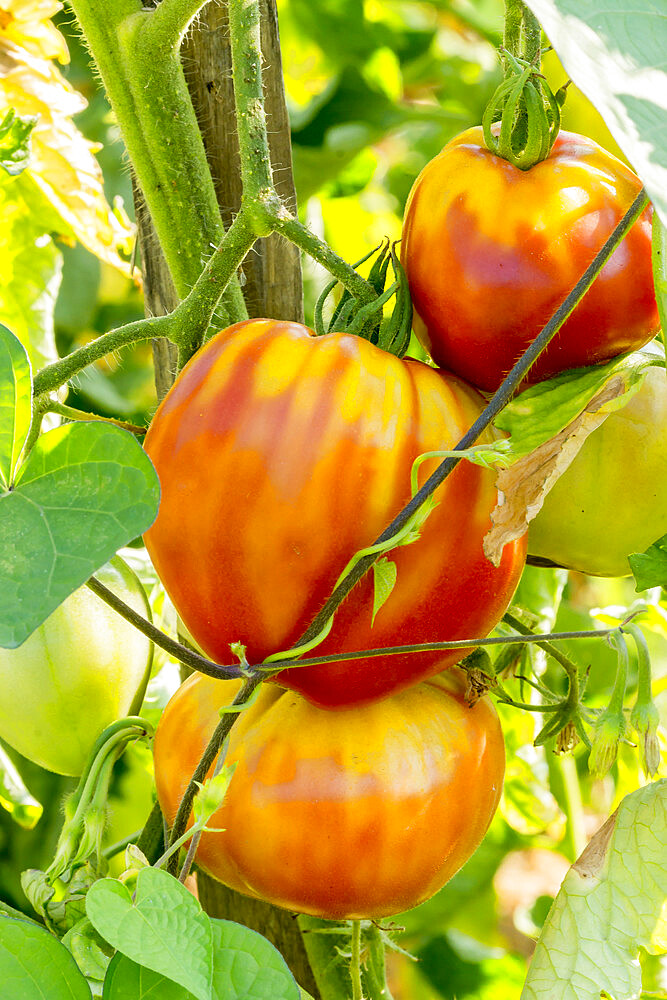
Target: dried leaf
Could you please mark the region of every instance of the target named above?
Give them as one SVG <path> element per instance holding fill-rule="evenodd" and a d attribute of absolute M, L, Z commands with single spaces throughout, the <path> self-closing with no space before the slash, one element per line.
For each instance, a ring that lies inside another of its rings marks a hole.
<path fill-rule="evenodd" d="M 132 239 L 132 228 L 126 216 L 108 205 L 104 194 L 102 172 L 93 154 L 98 147 L 86 140 L 70 119 L 86 107 L 86 102 L 63 77 L 53 60 L 69 61 L 65 41 L 48 18 L 63 6 L 53 0 L 0 0 L 0 111 L 12 108 L 21 116 L 40 116 L 32 135 L 30 163 L 25 173 L 45 197 L 59 218 L 58 234 L 63 237 L 75 238 L 101 259 L 129 275 L 129 265 L 119 256 L 119 250 L 130 252 Z"/>
<path fill-rule="evenodd" d="M 598 394 L 593 397 L 582 412 L 562 431 L 508 468 L 499 470 L 497 478 L 499 501 L 492 514 L 493 526 L 484 539 L 484 553 L 495 566 L 499 565 L 504 545 L 522 536 L 525 532 L 529 523 L 538 513 L 548 492 L 574 459 L 586 439 L 604 420 L 613 407 L 613 401 L 626 394 L 628 382 L 620 373 L 610 380 Z"/>

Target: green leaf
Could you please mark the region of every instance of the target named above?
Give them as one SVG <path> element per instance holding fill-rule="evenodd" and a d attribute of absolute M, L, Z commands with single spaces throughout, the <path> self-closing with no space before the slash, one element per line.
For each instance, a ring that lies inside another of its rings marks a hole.
<path fill-rule="evenodd" d="M 240 924 L 220 919 L 212 919 L 214 954 L 213 987 L 212 1000 L 299 1000 L 299 989 L 283 958 L 274 946 L 260 934 Z"/>
<path fill-rule="evenodd" d="M 80 586 L 123 545 L 148 528 L 156 515 L 159 499 L 159 484 L 153 465 L 132 435 L 112 425 L 94 421 L 66 425 L 41 436 L 15 477 L 15 489 L 0 495 L 0 646 L 12 648 L 24 641 L 70 593 Z"/>
<path fill-rule="evenodd" d="M 372 625 L 374 624 L 377 613 L 387 600 L 391 594 L 395 585 L 397 577 L 397 568 L 395 563 L 385 557 L 379 559 L 373 564 L 374 588 L 374 597 L 372 615 Z"/>
<path fill-rule="evenodd" d="M 0 215 L 3 224 L 0 228 L 0 272 L 2 276 L 0 287 L 0 321 L 8 326 L 27 349 L 34 371 L 57 359 L 53 315 L 61 278 L 62 256 L 51 238 L 51 233 L 63 233 L 63 226 L 28 172 L 13 178 L 0 170 Z"/>
<path fill-rule="evenodd" d="M 213 971 L 211 1000 L 299 1000 L 299 990 L 281 954 L 261 935 L 239 924 L 222 920 L 211 920 L 213 940 Z M 118 953 L 110 964 L 104 986 L 103 1000 L 194 1000 L 193 993 L 159 973 L 143 967 Z"/>
<path fill-rule="evenodd" d="M 122 953 L 111 961 L 104 984 L 103 1000 L 190 1000 L 299 1000 L 299 989 L 283 958 L 273 945 L 258 933 L 234 922 L 208 918 L 194 898 L 176 879 L 161 870 L 146 868 L 139 872 L 134 905 L 126 887 L 111 879 L 105 879 L 95 884 L 88 894 L 88 915 L 99 932 Z"/>
<path fill-rule="evenodd" d="M 26 351 L 16 336 L 0 323 L 0 486 L 8 487 L 11 483 L 14 470 L 30 428 L 32 416 L 32 387 L 30 363 Z"/>
<path fill-rule="evenodd" d="M 193 994 L 180 985 L 160 974 L 137 964 L 121 953 L 117 953 L 109 965 L 104 983 L 102 1000 L 194 1000 Z"/>
<path fill-rule="evenodd" d="M 149 867 L 140 870 L 137 878 L 134 902 L 126 886 L 113 879 L 105 878 L 95 883 L 88 892 L 86 906 L 88 918 L 101 936 L 115 948 L 133 961 L 181 985 L 199 1000 L 210 1000 L 213 974 L 213 938 L 210 920 L 192 894 L 176 879 L 162 870 Z"/>
<path fill-rule="evenodd" d="M 604 364 L 565 371 L 556 377 L 533 386 L 514 398 L 496 419 L 495 426 L 511 434 L 508 461 L 512 462 L 532 452 L 562 431 L 586 408 L 589 402 L 606 388 L 617 389 L 612 398 L 601 406 L 602 411 L 610 412 L 625 405 L 639 388 L 649 367 L 662 363 L 660 355 L 650 347 L 618 358 Z"/>
<path fill-rule="evenodd" d="M 2 1000 L 91 1000 L 91 991 L 68 950 L 53 935 L 37 924 L 0 915 L 0 979 Z"/>
<path fill-rule="evenodd" d="M 0 123 L 0 165 L 11 175 L 19 175 L 28 165 L 30 154 L 30 135 L 38 120 L 38 116 L 29 116 L 21 117 L 11 108 Z"/>
<path fill-rule="evenodd" d="M 25 829 L 33 829 L 42 817 L 43 807 L 30 793 L 24 784 L 19 773 L 11 759 L 2 746 L 0 746 L 0 806 L 6 810 L 17 824 Z"/>
<path fill-rule="evenodd" d="M 653 203 L 667 225 L 667 131 L 665 127 L 665 95 L 667 91 L 667 75 L 664 56 L 667 49 L 667 18 L 663 4 L 654 0 L 527 0 L 528 5 L 540 21 L 568 74 L 602 115 L 611 133 L 641 178 Z"/>
<path fill-rule="evenodd" d="M 637 996 L 641 988 L 641 975 L 638 957 L 640 946 L 652 954 L 667 948 L 667 869 L 664 863 L 667 847 L 667 781 L 661 780 L 640 789 L 625 798 L 616 813 L 598 833 L 569 872 L 549 913 L 531 963 L 521 1000 L 599 1000 L 602 991 L 619 998 Z"/>
<path fill-rule="evenodd" d="M 646 590 L 656 586 L 667 587 L 667 535 L 663 535 L 644 552 L 629 555 L 628 559 L 636 581 L 636 592 Z"/>

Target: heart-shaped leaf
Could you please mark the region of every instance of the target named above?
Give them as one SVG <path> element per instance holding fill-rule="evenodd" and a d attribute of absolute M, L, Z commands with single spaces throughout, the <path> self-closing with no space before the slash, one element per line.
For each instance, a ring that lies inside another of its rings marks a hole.
<path fill-rule="evenodd" d="M 78 968 L 72 956 L 56 937 L 38 924 L 2 915 L 0 920 L 0 994 L 3 1000 L 91 1000 L 91 991 L 84 977 Z"/>
<path fill-rule="evenodd" d="M 228 921 L 215 919 L 211 922 L 213 945 L 213 959 L 212 1000 L 300 1000 L 299 989 L 283 958 L 273 945 L 258 933 L 242 925 Z M 142 967 L 120 953 L 111 961 L 104 984 L 103 1000 L 193 1000 L 193 994 L 161 974 Z"/>
<path fill-rule="evenodd" d="M 93 885 L 87 895 L 87 916 L 99 934 L 117 950 L 133 961 L 183 986 L 199 1000 L 212 1000 L 213 955 L 211 922 L 196 900 L 181 883 L 164 871 L 148 867 L 138 873 L 134 903 L 126 886 L 113 879 L 102 879 Z"/>
<path fill-rule="evenodd" d="M 139 965 L 121 953 L 117 953 L 109 965 L 105 979 L 102 1000 L 194 1000 L 193 995 L 182 986 L 151 970 Z"/>
<path fill-rule="evenodd" d="M 602 115 L 611 133 L 641 178 L 656 209 L 667 225 L 667 131 L 665 127 L 665 110 L 667 106 L 667 74 L 665 70 L 665 53 L 667 49 L 667 19 L 663 2 L 652 0 L 527 0 L 527 4 L 539 20 L 568 74 Z"/>
<path fill-rule="evenodd" d="M 30 364 L 27 353 L 17 337 L 0 323 L 0 487 L 8 488 L 12 481 L 13 472 L 30 428 L 31 420 L 32 386 Z"/>
<path fill-rule="evenodd" d="M 299 989 L 282 956 L 272 944 L 260 934 L 240 924 L 231 921 L 212 919 L 214 956 L 213 993 L 214 1000 L 299 1000 Z"/>
<path fill-rule="evenodd" d="M 117 549 L 148 528 L 156 516 L 159 499 L 159 483 L 151 461 L 131 434 L 111 424 L 94 421 L 64 425 L 41 436 L 16 475 L 13 488 L 0 494 L 0 646 L 12 648 L 21 644 L 67 596 L 84 583 L 90 575 L 116 553 Z"/>

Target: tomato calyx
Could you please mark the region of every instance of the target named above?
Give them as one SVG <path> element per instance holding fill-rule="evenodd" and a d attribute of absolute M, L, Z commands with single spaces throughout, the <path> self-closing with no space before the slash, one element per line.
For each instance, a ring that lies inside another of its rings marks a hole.
<path fill-rule="evenodd" d="M 527 170 L 548 156 L 559 133 L 561 116 L 559 103 L 535 63 L 517 57 L 505 50 L 504 57 L 509 68 L 507 76 L 494 93 L 484 113 L 482 121 L 485 142 L 489 150 L 522 170 Z"/>
<path fill-rule="evenodd" d="M 397 244 L 388 240 L 355 263 L 355 269 L 376 255 L 367 279 L 377 296 L 371 303 L 362 303 L 345 288 L 329 320 L 325 322 L 323 314 L 325 302 L 338 283 L 335 279 L 325 287 L 316 304 L 314 318 L 315 331 L 318 336 L 333 332 L 351 333 L 369 341 L 389 353 L 402 359 L 408 347 L 412 322 L 412 304 L 406 277 L 396 251 Z M 394 304 L 390 314 L 383 317 L 383 307 L 394 297 Z M 393 280 L 387 285 L 390 266 L 393 274 Z"/>

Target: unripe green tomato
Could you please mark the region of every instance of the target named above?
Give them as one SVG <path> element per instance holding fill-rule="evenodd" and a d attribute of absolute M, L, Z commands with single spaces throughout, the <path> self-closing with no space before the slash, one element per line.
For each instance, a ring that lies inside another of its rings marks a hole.
<path fill-rule="evenodd" d="M 667 532 L 667 377 L 664 369 L 656 367 L 649 371 L 641 387 L 624 408 L 612 413 L 587 439 L 572 463 L 548 494 L 542 509 L 530 525 L 528 540 L 528 554 L 548 559 L 560 565 L 589 574 L 608 577 L 630 575 L 627 555 L 643 551 L 653 542 Z"/>
<path fill-rule="evenodd" d="M 54 772 L 75 776 L 82 773 L 88 756 L 99 734 L 116 719 L 139 712 L 152 662 L 152 642 L 86 587 L 82 586 L 67 598 L 22 645 L 14 649 L 0 649 L 0 737 L 27 758 Z M 142 585 L 132 570 L 119 557 L 115 557 L 94 575 L 127 604 L 144 617 L 150 617 L 150 609 Z"/>

